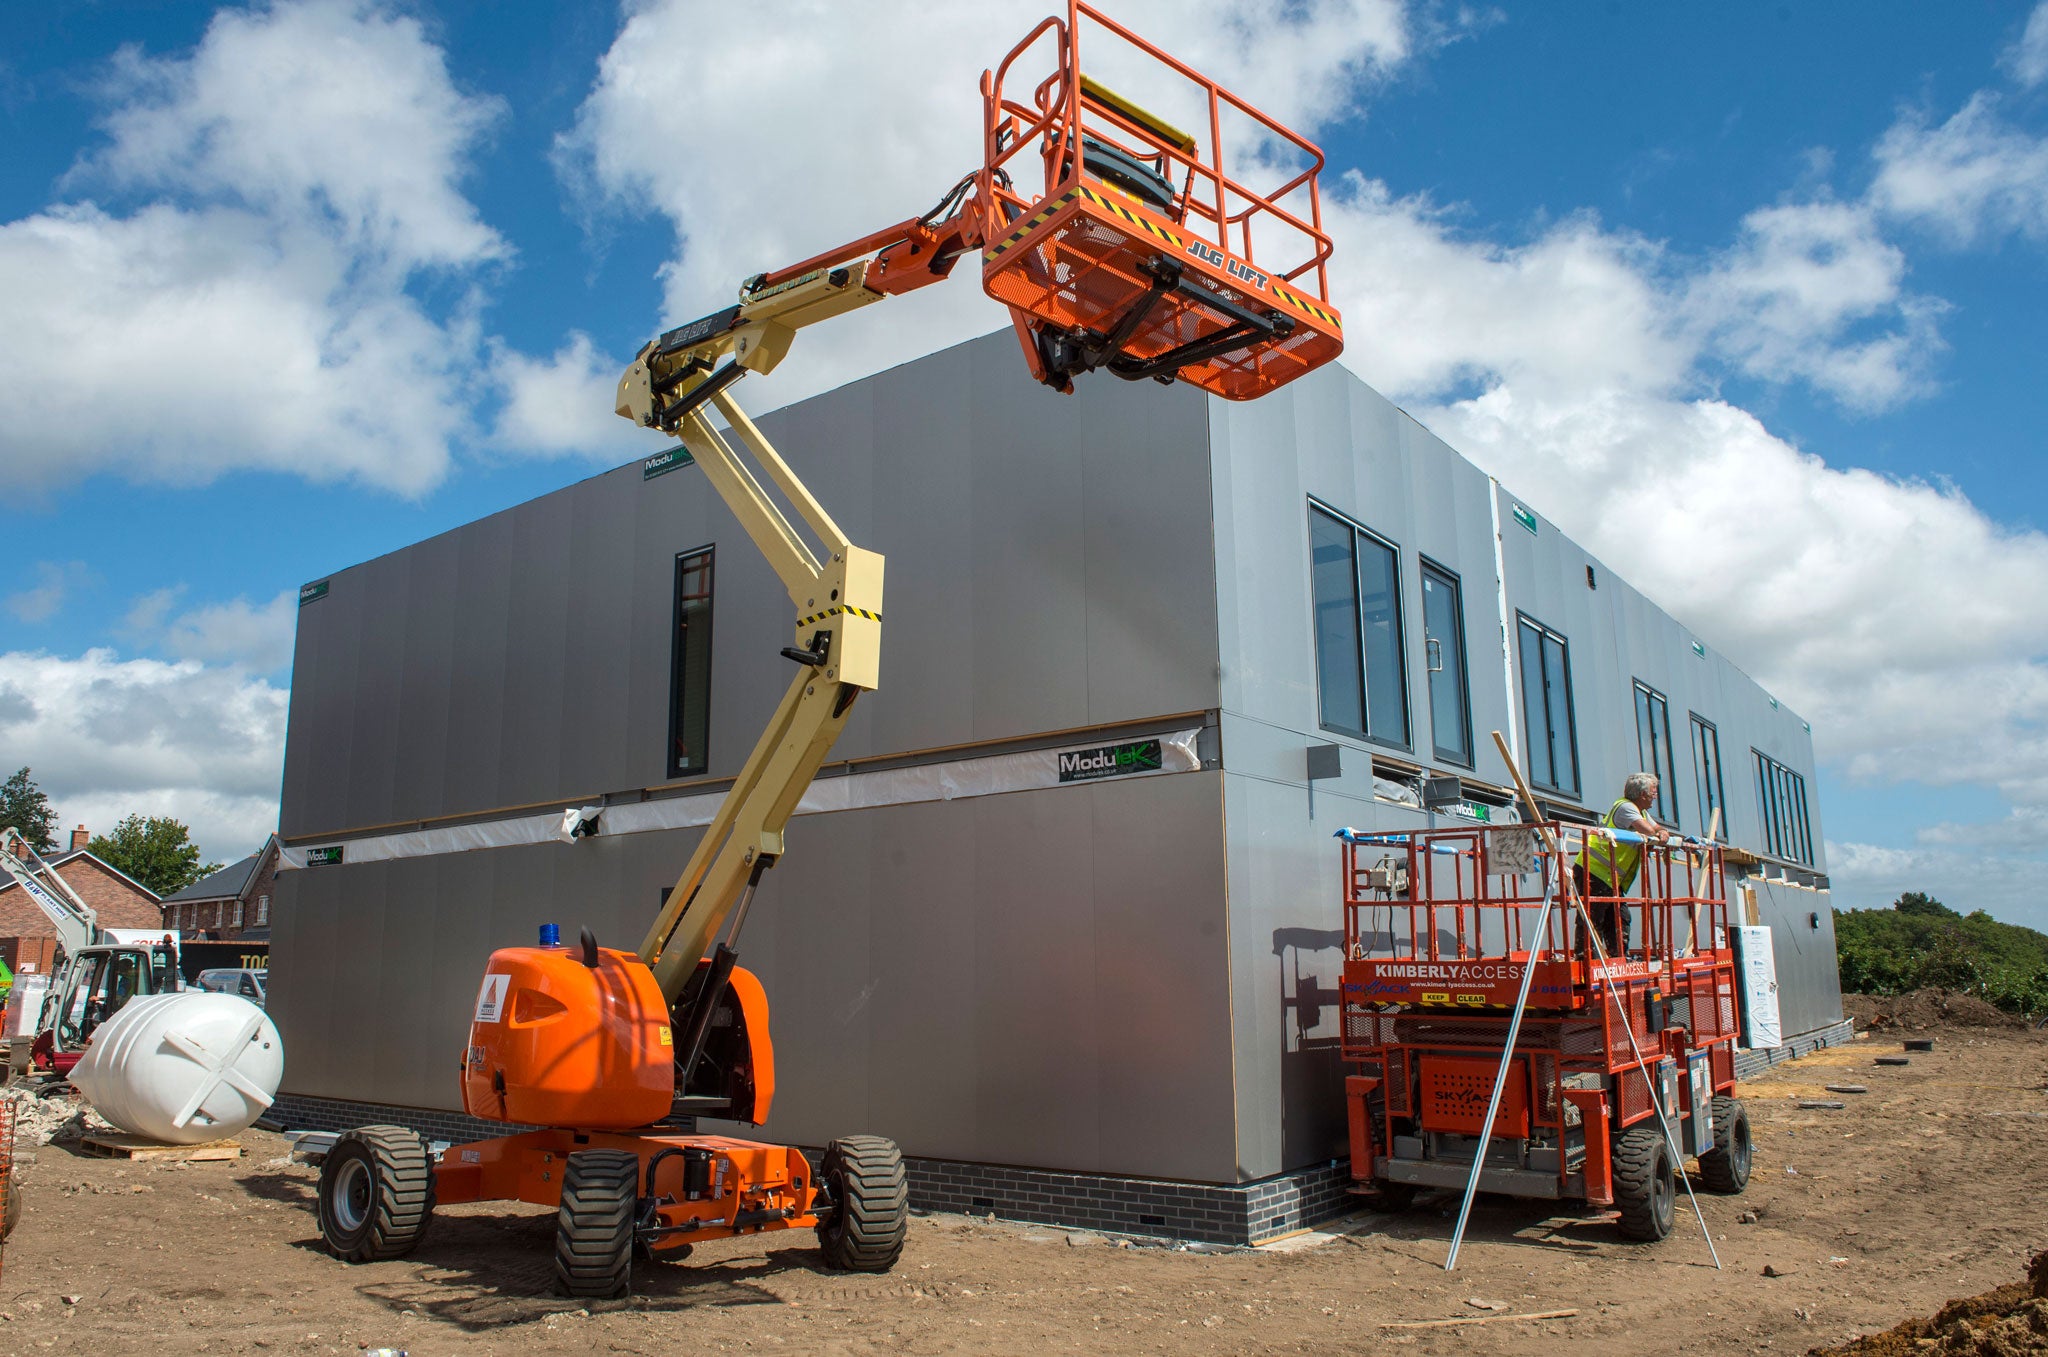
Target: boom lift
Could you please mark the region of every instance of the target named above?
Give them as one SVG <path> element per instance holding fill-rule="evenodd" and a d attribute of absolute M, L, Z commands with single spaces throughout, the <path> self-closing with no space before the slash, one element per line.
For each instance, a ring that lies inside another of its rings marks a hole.
<path fill-rule="evenodd" d="M 51 921 L 64 959 L 54 972 L 35 1026 L 34 1057 L 38 1067 L 68 1076 L 95 1030 L 131 998 L 180 988 L 175 950 L 166 943 L 122 941 L 99 925 L 97 913 L 14 827 L 0 831 L 0 866 Z"/>
<path fill-rule="evenodd" d="M 775 1074 L 762 984 L 736 962 L 736 938 L 764 872 L 783 855 L 785 826 L 861 694 L 879 687 L 884 558 L 851 541 L 731 396 L 738 378 L 774 369 L 803 327 L 942 280 L 978 253 L 985 292 L 1007 305 L 1033 375 L 1063 393 L 1085 371 L 1190 384 L 1229 399 L 1250 399 L 1305 374 L 1341 351 L 1341 324 L 1328 296 L 1315 147 L 1078 0 L 1070 0 L 982 77 L 984 161 L 926 213 L 745 283 L 736 304 L 665 333 L 642 349 L 618 384 L 618 414 L 677 437 L 782 580 L 794 606 L 794 679 L 637 952 L 601 948 L 587 929 L 572 950 L 546 925 L 539 946 L 500 949 L 490 958 L 462 1063 L 464 1106 L 475 1117 L 547 1128 L 449 1148 L 431 1164 L 413 1132 L 389 1125 L 343 1133 L 323 1166 L 318 1212 L 329 1247 L 351 1261 L 409 1252 L 438 1201 L 519 1200 L 558 1207 L 557 1280 L 572 1295 L 622 1294 L 634 1254 L 679 1260 L 694 1242 L 774 1229 L 816 1227 L 827 1263 L 842 1269 L 885 1271 L 903 1247 L 908 1195 L 898 1148 L 877 1136 L 850 1136 L 829 1146 L 816 1173 L 801 1150 L 694 1133 L 700 1115 L 758 1125 L 769 1116 Z M 1207 145 L 1082 73 L 1083 37 L 1113 58 L 1144 61 L 1207 112 Z M 1222 141 L 1226 123 L 1247 128 L 1260 165 L 1293 159 L 1273 183 L 1254 189 L 1231 177 Z M 770 484 L 810 532 L 808 539 L 768 492 Z M 1050 71 L 1020 74 L 1049 50 Z"/>

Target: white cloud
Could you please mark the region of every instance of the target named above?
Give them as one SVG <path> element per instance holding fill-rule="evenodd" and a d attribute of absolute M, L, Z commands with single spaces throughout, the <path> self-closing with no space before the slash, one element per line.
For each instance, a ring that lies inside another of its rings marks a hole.
<path fill-rule="evenodd" d="M 672 440 L 624 421 L 614 413 L 618 377 L 626 363 L 598 353 L 587 335 L 575 331 L 551 358 L 537 359 L 497 346 L 490 367 L 502 397 L 490 443 L 494 449 L 521 454 L 555 455 L 568 452 L 612 462 L 655 451 Z"/>
<path fill-rule="evenodd" d="M 81 822 L 101 833 L 126 814 L 169 814 L 187 823 L 204 854 L 223 860 L 250 852 L 276 824 L 287 701 L 287 691 L 238 670 L 188 661 L 122 660 L 110 650 L 95 649 L 74 660 L 30 652 L 0 653 L 0 740 L 18 766 L 29 765 L 67 827 Z"/>
<path fill-rule="evenodd" d="M 2031 87 L 2048 80 L 2048 0 L 2044 1 L 2033 10 L 2020 37 L 2001 57 L 2000 63 L 2020 85 Z"/>
<path fill-rule="evenodd" d="M 1857 410 L 1881 410 L 1925 388 L 1924 366 L 1940 346 L 1933 324 L 1941 304 L 1904 294 L 1905 254 L 1881 237 L 1875 215 L 1864 205 L 1822 201 L 1763 207 L 1746 215 L 1737 241 L 1691 282 L 1685 303 L 1719 349 L 1747 374 L 1777 382 L 1799 377 Z M 1850 336 L 1861 323 L 1882 318 L 1895 327 L 1868 338 Z"/>
<path fill-rule="evenodd" d="M 268 675 L 286 669 L 292 661 L 296 629 L 297 591 L 286 590 L 264 603 L 253 603 L 244 597 L 173 612 L 187 591 L 183 583 L 152 591 L 134 599 L 119 630 L 132 645 L 170 657 L 230 666 L 253 674 Z"/>
<path fill-rule="evenodd" d="M 1987 235 L 2017 233 L 2039 238 L 2048 237 L 2048 140 L 2030 135 L 2000 117 L 1998 95 L 1980 90 L 1962 109 L 1937 127 L 1921 112 L 1907 112 L 1888 130 L 1875 151 L 1880 169 L 1871 191 L 1871 199 L 1891 215 L 1924 223 L 1955 244 L 1970 244 Z"/>
<path fill-rule="evenodd" d="M 58 563 L 45 561 L 36 563 L 34 585 L 9 595 L 6 600 L 8 609 L 23 622 L 34 624 L 47 621 L 63 609 L 72 592 L 92 581 L 92 571 L 81 561 Z"/>
<path fill-rule="evenodd" d="M 442 479 L 465 414 L 450 397 L 478 351 L 473 297 L 437 317 L 405 290 L 420 269 L 461 275 L 508 253 L 457 188 L 467 150 L 500 112 L 497 101 L 461 93 L 416 21 L 368 5 L 312 1 L 218 14 L 195 52 L 165 59 L 124 52 L 106 92 L 123 100 L 106 115 L 107 146 L 81 163 L 70 185 L 157 196 L 126 213 L 80 198 L 0 225 L 0 292 L 9 298 L 9 323 L 0 333 L 0 485 L 47 487 L 107 469 L 144 480 L 196 483 L 238 468 L 283 469 L 321 482 L 350 478 L 417 494 Z"/>
<path fill-rule="evenodd" d="M 286 590 L 260 606 L 240 597 L 227 603 L 210 605 L 183 614 L 170 623 L 161 642 L 162 648 L 175 657 L 233 666 L 258 674 L 271 674 L 291 664 L 296 624 L 297 590 Z"/>
<path fill-rule="evenodd" d="M 1924 891 L 1965 914 L 1980 907 L 2001 920 L 2048 931 L 2048 905 L 2039 888 L 2042 871 L 2048 870 L 2048 860 L 2033 856 L 1937 847 L 1900 848 L 1853 842 L 1828 843 L 1832 902 L 1837 909 L 1885 908 L 1906 891 Z"/>

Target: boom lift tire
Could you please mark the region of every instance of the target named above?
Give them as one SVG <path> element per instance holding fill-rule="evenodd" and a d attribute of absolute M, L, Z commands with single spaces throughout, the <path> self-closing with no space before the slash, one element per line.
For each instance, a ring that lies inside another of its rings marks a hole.
<path fill-rule="evenodd" d="M 563 1174 L 555 1251 L 556 1277 L 562 1292 L 573 1297 L 610 1298 L 628 1295 L 640 1172 L 639 1157 L 623 1150 L 587 1150 L 569 1154 Z"/>
<path fill-rule="evenodd" d="M 1625 1129 L 1616 1140 L 1612 1163 L 1614 1202 L 1620 1213 L 1619 1228 L 1626 1237 L 1652 1243 L 1666 1238 L 1673 1228 L 1675 1211 L 1675 1166 L 1668 1142 L 1654 1118 Z"/>
<path fill-rule="evenodd" d="M 1708 1190 L 1725 1195 L 1737 1195 L 1744 1191 L 1750 1178 L 1753 1156 L 1751 1132 L 1743 1104 L 1733 1096 L 1719 1095 L 1712 1099 L 1711 1110 L 1714 1126 L 1714 1149 L 1699 1156 L 1700 1181 Z"/>
<path fill-rule="evenodd" d="M 883 1272 L 891 1268 L 900 1256 L 907 1237 L 908 1215 L 907 1181 L 900 1151 L 893 1141 L 877 1136 L 849 1136 L 834 1141 L 824 1155 L 820 1175 L 833 1203 L 830 1215 L 821 1218 L 817 1227 L 821 1250 L 828 1265 L 840 1271 Z"/>
<path fill-rule="evenodd" d="M 1401 1214 L 1411 1209 L 1419 1191 L 1417 1185 L 1410 1183 L 1399 1183 L 1386 1180 L 1376 1182 L 1378 1204 L 1381 1210 L 1391 1214 Z"/>
<path fill-rule="evenodd" d="M 434 1203 L 434 1177 L 429 1154 L 420 1137 L 407 1127 L 375 1125 L 342 1132 L 325 1157 L 318 1186 L 317 1215 L 322 1235 L 331 1251 L 348 1262 L 366 1262 L 396 1258 L 411 1253 L 430 1221 Z"/>

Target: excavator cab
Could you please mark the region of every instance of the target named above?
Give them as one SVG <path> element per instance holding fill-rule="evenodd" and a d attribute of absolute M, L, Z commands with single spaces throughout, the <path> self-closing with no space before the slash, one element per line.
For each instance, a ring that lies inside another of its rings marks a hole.
<path fill-rule="evenodd" d="M 1341 321 L 1329 298 L 1326 265 L 1332 246 L 1322 227 L 1317 179 L 1324 162 L 1316 146 L 1079 0 L 1070 0 L 1067 16 L 1044 19 L 982 82 L 985 154 L 975 197 L 983 218 L 983 285 L 989 296 L 1008 305 L 1035 376 L 1064 391 L 1080 373 L 1101 369 L 1131 380 L 1184 381 L 1231 400 L 1254 399 L 1334 358 L 1342 349 Z M 1123 71 L 1205 119 L 1203 134 L 1189 133 L 1089 75 L 1081 65 L 1084 47 L 1090 58 Z"/>

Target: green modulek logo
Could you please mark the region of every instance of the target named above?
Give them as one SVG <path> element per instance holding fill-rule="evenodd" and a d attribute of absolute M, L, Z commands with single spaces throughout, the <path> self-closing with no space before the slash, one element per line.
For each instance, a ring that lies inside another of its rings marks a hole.
<path fill-rule="evenodd" d="M 1160 740 L 1152 739 L 1121 744 L 1107 745 L 1085 750 L 1061 752 L 1058 757 L 1058 780 L 1063 783 L 1161 770 L 1163 766 L 1163 752 Z"/>
<path fill-rule="evenodd" d="M 643 460 L 643 480 L 650 480 L 674 470 L 694 464 L 694 459 L 686 449 L 674 448 Z"/>
<path fill-rule="evenodd" d="M 299 594 L 299 606 L 303 607 L 310 603 L 325 597 L 329 591 L 329 581 L 322 580 L 317 582 L 302 585 Z"/>

